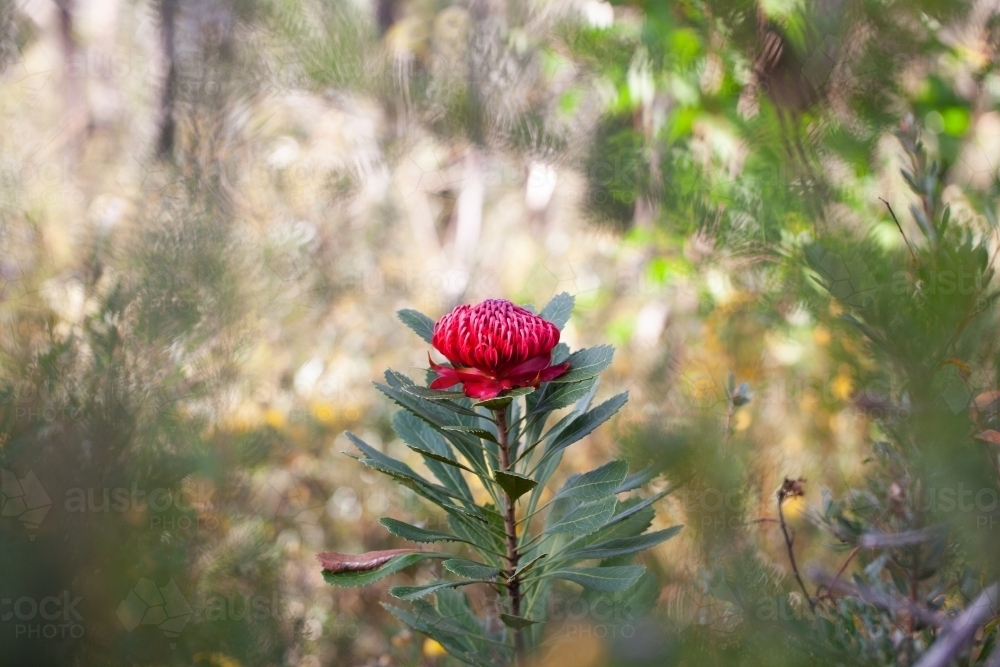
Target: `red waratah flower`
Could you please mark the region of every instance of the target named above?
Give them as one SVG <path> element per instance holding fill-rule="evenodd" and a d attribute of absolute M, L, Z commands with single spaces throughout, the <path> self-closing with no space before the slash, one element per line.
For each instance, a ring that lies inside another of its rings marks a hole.
<path fill-rule="evenodd" d="M 490 299 L 473 306 L 462 305 L 445 315 L 433 327 L 432 345 L 452 363 L 451 367 L 430 362 L 432 368 L 439 376 L 429 386 L 434 389 L 445 389 L 462 382 L 464 395 L 481 400 L 493 398 L 503 391 L 519 387 L 538 387 L 540 383 L 549 381 L 565 373 L 569 366 L 568 362 L 551 366 L 551 352 L 560 340 L 560 330 L 552 323 L 506 300 Z"/>

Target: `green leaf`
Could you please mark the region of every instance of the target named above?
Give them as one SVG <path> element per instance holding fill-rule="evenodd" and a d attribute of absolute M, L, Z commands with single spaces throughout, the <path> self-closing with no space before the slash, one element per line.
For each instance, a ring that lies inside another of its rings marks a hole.
<path fill-rule="evenodd" d="M 439 401 L 459 400 L 465 396 L 462 392 L 441 391 L 417 385 L 404 386 L 404 391 L 411 394 L 426 400 Z"/>
<path fill-rule="evenodd" d="M 491 580 L 496 578 L 499 574 L 500 570 L 497 568 L 465 559 L 459 558 L 455 558 L 444 561 L 443 565 L 447 570 L 464 578 L 482 580 Z"/>
<path fill-rule="evenodd" d="M 419 450 L 423 450 L 454 460 L 453 449 L 437 431 L 422 419 L 409 411 L 403 410 L 393 415 L 393 426 L 397 434 L 408 444 Z M 442 465 L 436 457 L 425 461 L 427 466 L 442 484 L 459 493 L 463 498 L 472 499 L 472 494 L 461 472 L 451 465 Z"/>
<path fill-rule="evenodd" d="M 496 655 L 501 664 L 510 664 L 513 660 L 513 653 L 511 648 L 495 640 L 483 636 L 481 629 L 474 631 L 460 620 L 467 618 L 465 613 L 457 615 L 449 613 L 443 614 L 424 600 L 418 600 L 413 603 L 416 614 L 383 602 L 383 607 L 408 626 L 437 640 L 453 655 L 465 663 L 479 667 L 496 667 L 496 663 L 484 656 Z M 441 597 L 454 592 L 444 588 L 437 597 L 440 605 Z"/>
<path fill-rule="evenodd" d="M 553 383 L 566 383 L 582 381 L 596 376 L 603 371 L 611 364 L 615 349 L 610 345 L 600 345 L 589 348 L 572 353 L 568 359 L 571 369 L 561 376 L 549 381 Z"/>
<path fill-rule="evenodd" d="M 480 582 L 473 580 L 454 580 L 452 581 L 442 581 L 431 584 L 420 586 L 397 586 L 389 589 L 389 594 L 397 598 L 412 601 L 424 597 L 429 594 L 439 590 L 461 586 Z"/>
<path fill-rule="evenodd" d="M 630 499 L 620 502 L 614 515 L 599 531 L 587 536 L 575 538 L 571 543 L 567 545 L 567 549 L 579 544 L 588 545 L 593 545 L 606 540 L 637 536 L 642 534 L 650 527 L 654 514 L 651 505 L 665 496 L 673 490 L 671 488 L 645 499 Z"/>
<path fill-rule="evenodd" d="M 414 552 L 401 555 L 393 558 L 377 568 L 364 571 L 335 573 L 323 570 L 323 577 L 327 583 L 340 587 L 356 587 L 370 584 L 407 567 L 428 559 L 449 559 L 452 555 L 436 552 Z"/>
<path fill-rule="evenodd" d="M 389 368 L 385 374 L 386 379 L 397 388 L 410 395 L 460 414 L 480 418 L 485 418 L 469 408 L 456 402 L 466 399 L 462 392 L 450 392 L 440 391 L 417 385 L 408 377 Z"/>
<path fill-rule="evenodd" d="M 462 392 L 442 391 L 429 388 L 414 384 L 410 385 L 402 385 L 404 391 L 425 400 L 436 401 L 450 401 L 463 399 L 464 395 Z"/>
<path fill-rule="evenodd" d="M 556 498 L 572 498 L 584 503 L 591 502 L 610 496 L 615 495 L 626 478 L 628 470 L 628 463 L 623 460 L 616 460 L 587 473 L 570 477 L 556 495 Z"/>
<path fill-rule="evenodd" d="M 412 483 L 414 489 L 432 500 L 438 500 L 426 494 L 454 498 L 461 498 L 458 494 L 444 487 L 430 482 L 419 475 L 403 462 L 384 454 L 373 448 L 351 432 L 345 432 L 345 436 L 353 442 L 367 457 L 359 459 L 366 465 L 403 481 Z"/>
<path fill-rule="evenodd" d="M 444 431 L 451 432 L 466 433 L 493 443 L 498 444 L 496 438 L 493 433 L 485 429 L 463 426 L 444 426 L 440 428 Z"/>
<path fill-rule="evenodd" d="M 529 491 L 537 486 L 536 481 L 513 472 L 507 472 L 498 470 L 493 473 L 495 480 L 512 500 L 516 500 Z"/>
<path fill-rule="evenodd" d="M 679 533 L 683 526 L 678 525 L 662 530 L 637 536 L 608 540 L 567 553 L 564 557 L 582 560 L 587 559 L 600 559 L 611 558 L 634 553 L 650 548 L 664 542 Z"/>
<path fill-rule="evenodd" d="M 614 496 L 595 502 L 581 505 L 568 513 L 546 529 L 546 533 L 566 533 L 578 536 L 587 535 L 599 529 L 613 517 L 617 501 Z"/>
<path fill-rule="evenodd" d="M 538 623 L 538 621 L 534 621 L 529 619 L 504 613 L 501 613 L 499 616 L 504 625 L 513 629 L 518 630 L 525 628 Z"/>
<path fill-rule="evenodd" d="M 483 407 L 491 410 L 495 410 L 504 408 L 512 402 L 515 398 L 529 394 L 536 390 L 532 387 L 523 387 L 509 390 L 494 398 L 473 403 L 473 407 Z"/>
<path fill-rule="evenodd" d="M 442 486 L 431 483 L 418 475 L 405 464 L 378 452 L 349 432 L 345 432 L 346 436 L 368 456 L 359 460 L 369 467 L 394 477 L 417 493 L 453 515 L 458 515 L 463 518 L 470 518 L 484 524 L 490 525 L 490 521 L 481 507 Z M 458 507 L 449 502 L 448 498 L 456 498 L 466 502 L 466 507 Z"/>
<path fill-rule="evenodd" d="M 414 542 L 427 543 L 446 541 L 461 542 L 467 542 L 464 539 L 447 533 L 425 529 L 394 519 L 388 517 L 384 517 L 378 520 L 391 534 Z"/>
<path fill-rule="evenodd" d="M 466 466 L 451 458 L 408 444 L 407 447 L 412 450 L 426 457 L 467 471 L 471 473 L 475 472 Z"/>
<path fill-rule="evenodd" d="M 642 566 L 632 565 L 628 566 L 582 568 L 564 568 L 547 573 L 547 576 L 571 581 L 589 589 L 607 593 L 611 593 L 623 591 L 633 586 L 646 569 Z"/>
<path fill-rule="evenodd" d="M 418 311 L 411 309 L 403 309 L 397 312 L 397 317 L 426 342 L 430 344 L 432 340 L 434 321 Z"/>
<path fill-rule="evenodd" d="M 405 386 L 414 384 L 402 374 L 386 372 L 387 385 L 375 383 L 376 388 L 409 412 L 437 429 L 452 425 L 461 425 L 457 417 L 451 412 L 443 408 L 444 403 L 435 401 L 424 401 L 403 390 Z M 487 471 L 481 441 L 462 433 L 449 434 L 448 441 L 481 473 Z"/>
<path fill-rule="evenodd" d="M 659 475 L 660 471 L 655 468 L 650 467 L 639 471 L 630 475 L 626 478 L 618 489 L 616 493 L 624 493 L 639 488 Z"/>
<path fill-rule="evenodd" d="M 545 457 L 559 451 L 583 438 L 613 416 L 628 401 L 628 392 L 624 392 L 599 405 L 592 410 L 577 417 L 568 423 L 553 437 L 546 449 Z"/>
<path fill-rule="evenodd" d="M 516 577 L 520 577 L 531 570 L 541 559 L 546 557 L 549 554 L 543 553 L 533 559 L 528 563 L 524 565 L 517 570 L 514 575 L 508 578 L 508 583 Z"/>
<path fill-rule="evenodd" d="M 575 297 L 567 293 L 563 292 L 555 296 L 542 310 L 539 315 L 544 319 L 550 321 L 562 330 L 569 319 L 572 313 L 575 303 Z"/>
<path fill-rule="evenodd" d="M 567 407 L 587 395 L 597 381 L 596 376 L 582 381 L 569 383 L 559 383 L 551 382 L 544 385 L 534 406 L 530 409 L 529 414 L 539 414 Z"/>
<path fill-rule="evenodd" d="M 488 643 L 479 640 L 484 639 L 484 627 L 480 622 L 478 617 L 472 609 L 469 603 L 468 597 L 457 589 L 443 589 L 436 592 L 434 601 L 434 605 L 440 615 L 454 620 L 476 637 L 476 643 L 481 647 L 480 652 L 484 654 L 488 653 Z"/>

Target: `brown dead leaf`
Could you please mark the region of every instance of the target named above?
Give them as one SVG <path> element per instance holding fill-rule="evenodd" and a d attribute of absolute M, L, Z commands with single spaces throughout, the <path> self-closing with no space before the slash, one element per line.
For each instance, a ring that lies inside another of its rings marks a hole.
<path fill-rule="evenodd" d="M 988 429 L 975 436 L 975 439 L 988 443 L 1000 445 L 1000 432 L 990 429 Z"/>
<path fill-rule="evenodd" d="M 324 552 L 317 554 L 317 559 L 324 570 L 335 573 L 368 571 L 379 567 L 395 557 L 414 552 L 414 549 L 392 549 L 388 550 L 375 551 L 358 554 L 345 554 L 333 552 Z"/>
<path fill-rule="evenodd" d="M 995 389 L 983 392 L 977 395 L 973 401 L 973 404 L 977 411 L 981 412 L 992 404 L 1000 399 L 1000 390 Z"/>
<path fill-rule="evenodd" d="M 782 486 L 779 492 L 779 497 L 782 499 L 804 496 L 804 483 L 807 481 L 803 478 L 794 479 L 785 478 Z"/>

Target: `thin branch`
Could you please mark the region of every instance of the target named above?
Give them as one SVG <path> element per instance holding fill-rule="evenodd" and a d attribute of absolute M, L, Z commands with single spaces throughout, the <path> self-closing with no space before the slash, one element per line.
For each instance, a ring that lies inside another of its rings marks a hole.
<path fill-rule="evenodd" d="M 778 502 L 779 523 L 783 534 L 789 559 L 795 578 L 803 592 L 809 604 L 811 610 L 815 613 L 815 602 L 812 596 L 810 596 L 802 579 L 795 558 L 793 548 L 794 538 L 790 534 L 784 518 L 782 505 L 785 499 L 790 495 L 786 488 L 791 480 L 786 479 L 784 484 L 777 494 Z M 797 495 L 801 495 L 800 491 Z"/>
<path fill-rule="evenodd" d="M 825 587 L 827 589 L 827 593 L 821 597 L 833 600 L 832 593 L 845 569 L 860 550 L 862 546 L 856 546 L 850 553 L 835 575 L 832 581 L 829 585 L 820 585 L 817 589 L 817 595 L 819 598 L 819 590 Z"/>

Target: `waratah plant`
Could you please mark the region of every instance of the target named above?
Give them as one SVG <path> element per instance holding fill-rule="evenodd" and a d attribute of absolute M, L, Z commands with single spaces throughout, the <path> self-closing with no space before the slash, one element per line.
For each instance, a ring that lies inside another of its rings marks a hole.
<path fill-rule="evenodd" d="M 391 587 L 390 595 L 412 603 L 409 609 L 385 605 L 400 621 L 432 638 L 465 663 L 484 667 L 511 664 L 543 645 L 550 594 L 557 579 L 582 587 L 587 602 L 626 605 L 642 590 L 644 567 L 631 563 L 635 554 L 675 536 L 680 526 L 647 533 L 653 517 L 652 505 L 668 491 L 642 498 L 626 497 L 655 476 L 649 469 L 630 474 L 626 460 L 614 460 L 588 473 L 571 475 L 554 493 L 545 491 L 566 450 L 613 416 L 627 401 L 627 391 L 591 408 L 600 373 L 610 365 L 614 349 L 607 344 L 572 352 L 560 341 L 560 330 L 571 314 L 574 298 L 561 293 L 538 314 L 505 300 L 491 299 L 474 306 L 462 305 L 435 322 L 413 310 L 401 310 L 398 317 L 441 354 L 448 363 L 431 363 L 426 387 L 391 369 L 377 388 L 403 408 L 392 420 L 401 440 L 422 457 L 435 482 L 349 433 L 364 465 L 389 475 L 438 507 L 447 516 L 447 530 L 433 530 L 385 517 L 380 522 L 392 534 L 415 543 L 458 543 L 461 553 L 415 547 L 351 555 L 329 552 L 318 554 L 327 582 L 339 586 L 364 586 L 417 563 L 433 559 L 443 560 L 443 578 L 424 585 Z M 484 586 L 486 612 L 475 613 L 462 587 Z M 477 501 L 472 489 L 481 486 L 488 501 Z"/>

